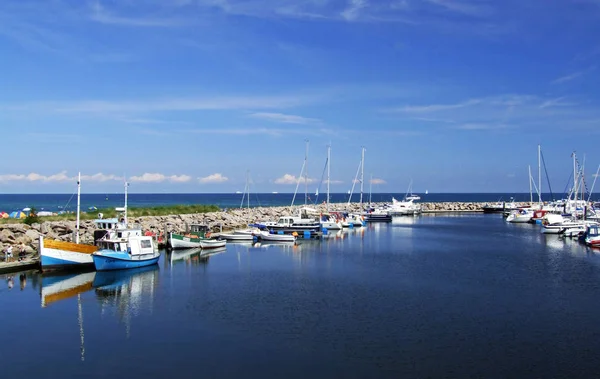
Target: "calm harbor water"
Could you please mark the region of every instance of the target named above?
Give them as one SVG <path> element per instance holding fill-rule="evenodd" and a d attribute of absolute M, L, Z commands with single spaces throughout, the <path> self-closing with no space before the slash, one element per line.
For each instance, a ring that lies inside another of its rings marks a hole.
<path fill-rule="evenodd" d="M 1 334 L 4 347 L 2 377 L 35 377 L 54 373 L 62 378 L 78 377 L 101 378 L 112 376 L 134 378 L 155 377 L 206 378 L 269 377 L 285 378 L 328 377 L 360 378 L 489 377 L 596 377 L 600 368 L 600 321 L 600 254 L 574 241 L 540 233 L 539 226 L 507 224 L 500 215 L 454 214 L 400 218 L 389 224 L 377 224 L 332 235 L 321 241 L 301 241 L 297 246 L 229 244 L 226 249 L 207 256 L 189 253 L 163 254 L 159 266 L 141 271 L 50 276 L 27 272 L 22 290 L 19 274 L 12 275 L 14 287 L 8 290 L 6 274 L 0 283 Z"/>

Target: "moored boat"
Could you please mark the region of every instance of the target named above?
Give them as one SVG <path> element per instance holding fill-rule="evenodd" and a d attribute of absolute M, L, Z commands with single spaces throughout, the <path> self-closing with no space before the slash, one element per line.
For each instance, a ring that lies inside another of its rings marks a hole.
<path fill-rule="evenodd" d="M 99 244 L 100 249 L 92 254 L 92 256 L 96 270 L 101 271 L 126 269 L 137 268 L 157 264 L 161 252 L 155 251 L 153 238 L 149 236 L 141 236 L 141 230 L 137 230 L 129 229 L 133 233 L 121 238 L 103 239 Z"/>
<path fill-rule="evenodd" d="M 296 236 L 292 234 L 284 234 L 270 233 L 266 231 L 262 231 L 257 234 L 258 238 L 263 241 L 276 242 L 292 242 L 296 241 Z"/>
<path fill-rule="evenodd" d="M 169 246 L 173 249 L 204 248 L 219 247 L 224 246 L 224 241 L 221 241 L 211 238 L 211 233 L 207 224 L 190 224 L 189 231 L 181 233 L 175 233 L 173 232 L 169 233 L 168 240 Z"/>

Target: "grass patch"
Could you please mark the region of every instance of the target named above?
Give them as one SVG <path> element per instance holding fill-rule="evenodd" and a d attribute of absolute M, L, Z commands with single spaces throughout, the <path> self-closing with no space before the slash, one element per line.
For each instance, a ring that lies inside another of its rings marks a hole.
<path fill-rule="evenodd" d="M 128 218 L 134 217 L 151 216 L 160 216 L 216 212 L 221 210 L 217 205 L 173 205 L 171 206 L 141 207 L 139 208 L 128 208 L 127 214 Z M 98 213 L 102 213 L 104 218 L 114 218 L 118 215 L 114 208 L 107 208 L 98 210 L 91 212 L 81 212 L 80 217 L 81 220 L 93 220 L 98 218 Z M 68 213 L 54 216 L 45 216 L 39 217 L 39 222 L 52 221 L 76 221 L 76 213 Z M 19 219 L 10 218 L 6 219 L 0 219 L 0 224 L 24 223 L 25 219 Z"/>

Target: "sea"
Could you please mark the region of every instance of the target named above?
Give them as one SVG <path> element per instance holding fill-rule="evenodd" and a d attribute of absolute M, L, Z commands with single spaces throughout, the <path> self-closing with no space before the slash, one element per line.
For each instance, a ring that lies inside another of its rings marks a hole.
<path fill-rule="evenodd" d="M 261 193 L 249 194 L 217 193 L 162 193 L 158 194 L 134 193 L 129 193 L 127 199 L 128 207 L 145 207 L 198 204 L 216 205 L 223 209 L 238 207 L 282 206 L 308 204 L 318 204 L 325 201 L 325 194 Z M 39 211 L 59 212 L 64 211 L 76 211 L 77 205 L 76 193 L 71 194 L 0 194 L 0 210 L 7 213 L 33 207 Z M 421 202 L 478 202 L 517 201 L 528 201 L 532 198 L 529 193 L 433 193 L 425 194 L 418 194 L 421 198 Z M 123 193 L 99 194 L 83 193 L 80 198 L 82 210 L 122 207 L 125 201 L 125 197 Z M 400 199 L 404 198 L 405 193 L 364 193 L 362 197 L 364 203 L 370 203 L 391 202 L 393 197 Z M 331 203 L 360 202 L 360 194 L 333 193 L 329 195 Z M 548 200 L 566 198 L 567 195 L 548 194 L 543 194 L 542 199 Z M 600 197 L 594 194 L 594 199 Z"/>
<path fill-rule="evenodd" d="M 48 275 L 33 271 L 0 276 L 0 296 L 3 378 L 59 377 L 64 378 L 313 378 L 595 378 L 600 371 L 600 253 L 573 239 L 541 234 L 539 224 L 508 224 L 501 214 L 447 213 L 394 218 L 391 223 L 377 223 L 329 234 L 321 240 L 302 240 L 294 244 L 229 243 L 219 251 L 163 251 L 159 264 L 145 269 Z M 475 201 L 479 198 L 449 197 L 453 200 Z"/>

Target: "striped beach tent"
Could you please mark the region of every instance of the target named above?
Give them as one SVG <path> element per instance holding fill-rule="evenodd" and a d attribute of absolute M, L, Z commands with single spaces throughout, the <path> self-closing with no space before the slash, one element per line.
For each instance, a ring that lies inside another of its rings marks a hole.
<path fill-rule="evenodd" d="M 25 212 L 21 211 L 14 211 L 10 213 L 9 217 L 12 218 L 26 218 L 27 216 L 27 214 Z"/>
<path fill-rule="evenodd" d="M 1 213 L 0 211 L 0 218 L 9 218 L 9 214 L 6 212 L 2 211 Z"/>

